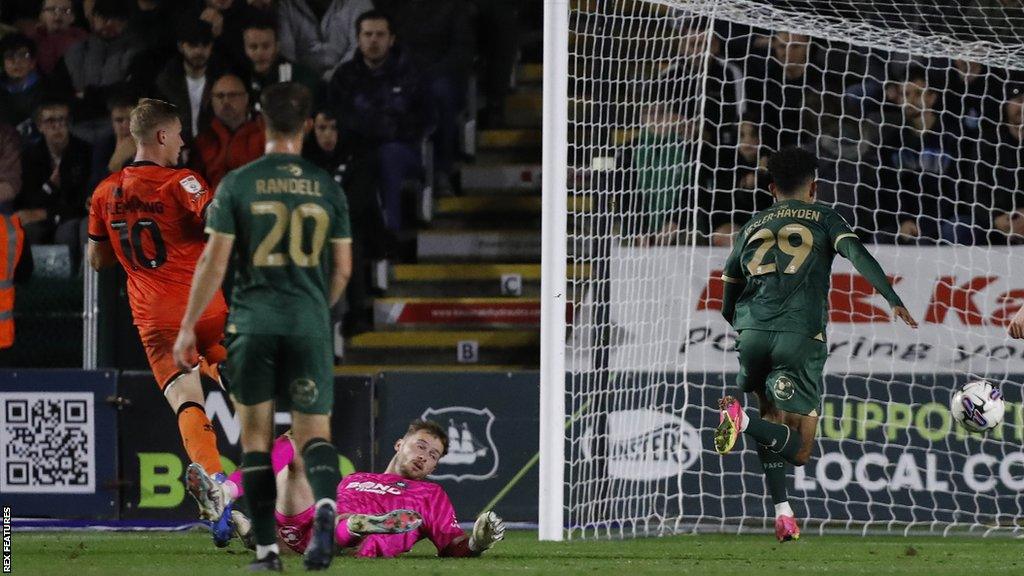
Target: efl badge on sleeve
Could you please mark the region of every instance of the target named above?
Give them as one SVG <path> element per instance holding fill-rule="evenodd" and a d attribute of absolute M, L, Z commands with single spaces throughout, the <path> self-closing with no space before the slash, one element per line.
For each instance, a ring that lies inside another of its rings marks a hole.
<path fill-rule="evenodd" d="M 190 194 L 194 196 L 197 196 L 205 192 L 203 185 L 194 175 L 190 175 L 179 181 L 183 189 Z"/>

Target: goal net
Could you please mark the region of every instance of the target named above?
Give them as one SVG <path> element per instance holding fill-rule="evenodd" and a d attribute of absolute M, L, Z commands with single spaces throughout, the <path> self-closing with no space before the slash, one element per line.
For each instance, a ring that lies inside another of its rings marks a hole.
<path fill-rule="evenodd" d="M 786 468 L 790 501 L 805 532 L 1019 533 L 1024 511 L 1024 418 L 1021 401 L 1024 343 L 1006 338 L 1005 326 L 1024 301 L 1024 77 L 1024 9 L 1018 0 L 663 0 L 576 0 L 569 3 L 567 139 L 569 200 L 567 297 L 573 308 L 566 337 L 564 537 L 615 537 L 700 531 L 771 530 L 774 516 L 753 443 L 741 441 L 742 450 L 722 458 L 714 452 L 711 431 L 718 422 L 717 401 L 725 392 L 737 393 L 735 335 L 721 316 L 721 272 L 735 231 L 772 201 L 762 167 L 768 153 L 792 143 L 815 151 L 820 159 L 818 199 L 839 211 L 886 270 L 921 327 L 915 331 L 895 323 L 883 298 L 840 257 L 834 269 L 824 398 L 814 459 L 803 469 Z M 982 377 L 1001 387 L 1008 406 L 1004 424 L 986 436 L 969 434 L 952 422 L 947 407 L 954 387 Z"/>

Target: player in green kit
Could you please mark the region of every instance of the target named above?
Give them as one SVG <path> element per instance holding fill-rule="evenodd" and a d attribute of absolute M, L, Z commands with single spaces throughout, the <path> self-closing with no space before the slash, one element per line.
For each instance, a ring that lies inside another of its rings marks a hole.
<path fill-rule="evenodd" d="M 837 254 L 845 256 L 888 302 L 895 316 L 913 328 L 918 326 L 890 284 L 884 272 L 840 215 L 825 205 L 815 203 L 817 159 L 812 153 L 793 146 L 774 154 L 768 162 L 774 206 L 754 215 L 739 233 L 722 275 L 725 286 L 722 314 L 739 334 L 737 339 L 740 367 L 737 383 L 742 390 L 757 395 L 760 415 L 746 415 L 739 401 L 729 395 L 720 401 L 721 419 L 714 438 L 717 451 L 723 455 L 732 450 L 741 432 L 755 440 L 776 514 L 776 537 L 781 541 L 799 538 L 799 527 L 787 499 L 785 463 L 802 467 L 810 458 L 816 434 L 823 386 L 822 373 L 827 356 L 826 331 L 832 262 Z"/>
<path fill-rule="evenodd" d="M 251 509 L 256 542 L 256 560 L 250 570 L 282 570 L 276 542 L 275 508 L 276 488 L 270 454 L 273 436 L 275 405 L 292 411 L 292 435 L 304 461 L 306 474 L 316 502 L 313 535 L 303 558 L 307 569 L 326 569 L 333 558 L 336 490 L 340 478 L 337 452 L 330 440 L 330 414 L 333 404 L 333 351 L 328 309 L 341 297 L 351 273 L 351 235 L 346 199 L 330 175 L 300 156 L 303 136 L 310 126 L 311 95 L 307 89 L 292 82 L 267 88 L 260 99 L 266 123 L 267 155 L 228 174 L 220 183 L 206 220 L 209 240 L 196 268 L 188 305 L 173 353 L 181 366 L 194 365 L 195 322 L 223 279 L 230 258 L 234 258 L 236 272 L 227 329 L 229 383 L 242 428 L 242 478 Z"/>

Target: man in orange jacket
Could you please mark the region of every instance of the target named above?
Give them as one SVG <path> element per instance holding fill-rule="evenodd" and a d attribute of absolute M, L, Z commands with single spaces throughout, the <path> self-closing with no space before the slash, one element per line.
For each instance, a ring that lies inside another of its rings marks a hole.
<path fill-rule="evenodd" d="M 263 156 L 265 145 L 264 125 L 262 117 L 250 118 L 249 96 L 243 81 L 235 74 L 225 74 L 215 81 L 211 90 L 214 117 L 209 127 L 197 135 L 191 160 L 193 169 L 205 177 L 211 188 L 215 189 L 226 173 Z"/>

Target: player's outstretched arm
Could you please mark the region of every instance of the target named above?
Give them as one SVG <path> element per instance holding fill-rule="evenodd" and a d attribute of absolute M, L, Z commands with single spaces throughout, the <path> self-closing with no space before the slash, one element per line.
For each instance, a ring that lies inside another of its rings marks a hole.
<path fill-rule="evenodd" d="M 353 263 L 352 254 L 352 244 L 350 240 L 346 239 L 332 241 L 333 268 L 330 289 L 330 306 L 334 306 L 344 293 L 352 273 L 352 267 Z"/>
<path fill-rule="evenodd" d="M 480 514 L 475 523 L 471 534 L 458 537 L 440 551 L 439 555 L 443 557 L 473 557 L 478 556 L 492 547 L 497 542 L 504 538 L 505 526 L 504 522 L 494 511 L 488 511 Z"/>
<path fill-rule="evenodd" d="M 742 273 L 740 258 L 742 245 L 739 239 L 743 237 L 741 233 L 737 238 L 732 251 L 726 262 L 721 278 L 724 284 L 722 312 L 723 317 L 731 324 L 734 318 L 736 305 L 745 288 L 745 279 Z"/>
<path fill-rule="evenodd" d="M 195 325 L 221 286 L 228 266 L 234 241 L 233 236 L 211 231 L 208 241 L 203 252 L 198 261 L 192 283 L 188 303 L 174 348 L 173 353 L 176 362 L 181 369 L 190 369 L 196 364 L 195 335 Z"/>
<path fill-rule="evenodd" d="M 113 265 L 116 263 L 116 256 L 110 243 L 107 239 L 99 241 L 90 239 L 87 246 L 87 260 L 92 268 L 98 271 Z"/>
<path fill-rule="evenodd" d="M 840 239 L 837 243 L 836 249 L 838 253 L 848 259 L 859 273 L 865 277 L 880 294 L 884 297 L 891 307 L 894 315 L 909 326 L 916 328 L 918 324 L 893 288 L 880 265 L 857 238 L 851 235 Z"/>

